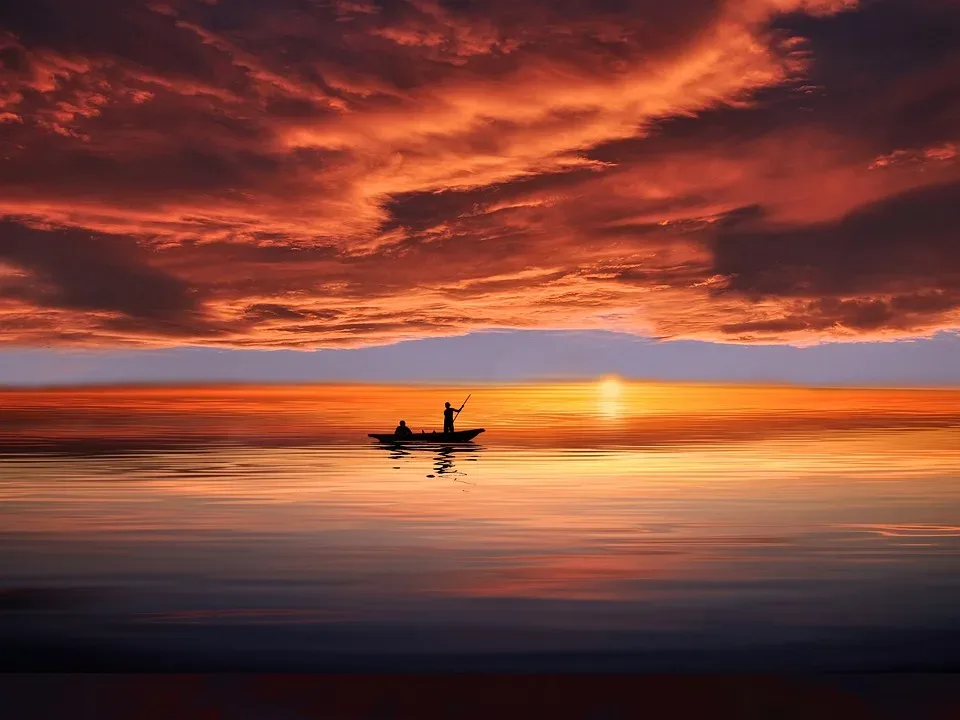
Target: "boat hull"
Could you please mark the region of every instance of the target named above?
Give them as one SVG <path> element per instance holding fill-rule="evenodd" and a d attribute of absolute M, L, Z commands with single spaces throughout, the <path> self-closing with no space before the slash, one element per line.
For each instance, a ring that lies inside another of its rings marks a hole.
<path fill-rule="evenodd" d="M 470 442 L 477 436 L 485 431 L 484 429 L 469 429 L 471 430 L 456 431 L 452 433 L 446 433 L 438 432 L 414 434 L 410 436 L 400 437 L 393 434 L 378 434 L 372 433 L 367 435 L 381 442 L 390 443 L 441 443 L 445 444 L 449 443 Z"/>

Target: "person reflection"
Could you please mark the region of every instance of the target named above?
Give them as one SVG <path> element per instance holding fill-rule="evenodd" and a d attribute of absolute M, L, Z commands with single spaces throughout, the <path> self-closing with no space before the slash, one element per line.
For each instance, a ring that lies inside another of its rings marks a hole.
<path fill-rule="evenodd" d="M 438 452 L 434 459 L 435 475 L 428 475 L 428 477 L 434 477 L 443 476 L 451 480 L 455 483 L 460 483 L 467 486 L 473 486 L 475 483 L 465 480 L 467 473 L 463 472 L 457 468 L 454 461 L 457 454 L 461 454 L 461 461 L 463 459 L 462 454 L 467 453 L 472 454 L 480 449 L 479 448 L 443 447 Z M 477 457 L 469 457 L 465 459 L 475 461 Z M 463 488 L 466 493 L 467 488 Z"/>
<path fill-rule="evenodd" d="M 399 443 L 383 446 L 378 448 L 387 452 L 390 459 L 395 460 L 414 460 L 421 457 L 421 462 L 425 459 L 423 453 L 432 453 L 431 471 L 426 478 L 457 476 L 452 478 L 457 482 L 467 482 L 461 479 L 469 474 L 461 470 L 463 461 L 477 461 L 483 448 L 479 446 L 467 446 L 435 445 L 418 448 Z M 394 465 L 394 469 L 401 469 L 401 465 Z"/>
<path fill-rule="evenodd" d="M 444 447 L 439 450 L 437 455 L 434 460 L 435 462 L 435 471 L 437 475 L 450 474 L 457 474 L 454 462 L 455 449 L 451 447 Z"/>

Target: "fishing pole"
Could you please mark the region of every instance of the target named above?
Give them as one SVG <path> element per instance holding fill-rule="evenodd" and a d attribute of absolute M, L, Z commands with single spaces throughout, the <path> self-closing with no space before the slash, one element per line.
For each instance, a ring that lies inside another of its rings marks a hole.
<path fill-rule="evenodd" d="M 472 394 L 473 393 L 469 394 L 468 395 L 464 402 L 458 410 L 457 413 L 458 417 L 460 413 L 465 405 L 472 395 Z"/>

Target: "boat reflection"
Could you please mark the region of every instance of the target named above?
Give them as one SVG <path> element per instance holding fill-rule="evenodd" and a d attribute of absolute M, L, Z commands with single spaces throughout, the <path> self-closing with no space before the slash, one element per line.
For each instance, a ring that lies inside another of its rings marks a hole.
<path fill-rule="evenodd" d="M 393 460 L 413 459 L 427 455 L 433 455 L 433 472 L 425 476 L 431 478 L 438 476 L 460 476 L 453 479 L 459 482 L 466 482 L 461 477 L 468 474 L 457 466 L 457 460 L 476 462 L 485 449 L 482 445 L 468 444 L 421 444 L 413 445 L 396 443 L 398 444 L 381 445 L 377 447 L 388 452 L 388 457 Z M 401 469 L 396 464 L 393 469 Z"/>

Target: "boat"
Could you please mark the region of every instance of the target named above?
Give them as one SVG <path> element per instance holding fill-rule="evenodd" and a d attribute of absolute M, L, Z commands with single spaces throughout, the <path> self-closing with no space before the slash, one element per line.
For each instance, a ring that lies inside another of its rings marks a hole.
<path fill-rule="evenodd" d="M 386 434 L 369 433 L 368 437 L 373 438 L 381 442 L 388 443 L 458 443 L 471 441 L 486 430 L 481 428 L 457 431 L 451 433 L 435 432 L 427 433 L 423 432 L 405 436 L 398 436 L 392 433 Z"/>

